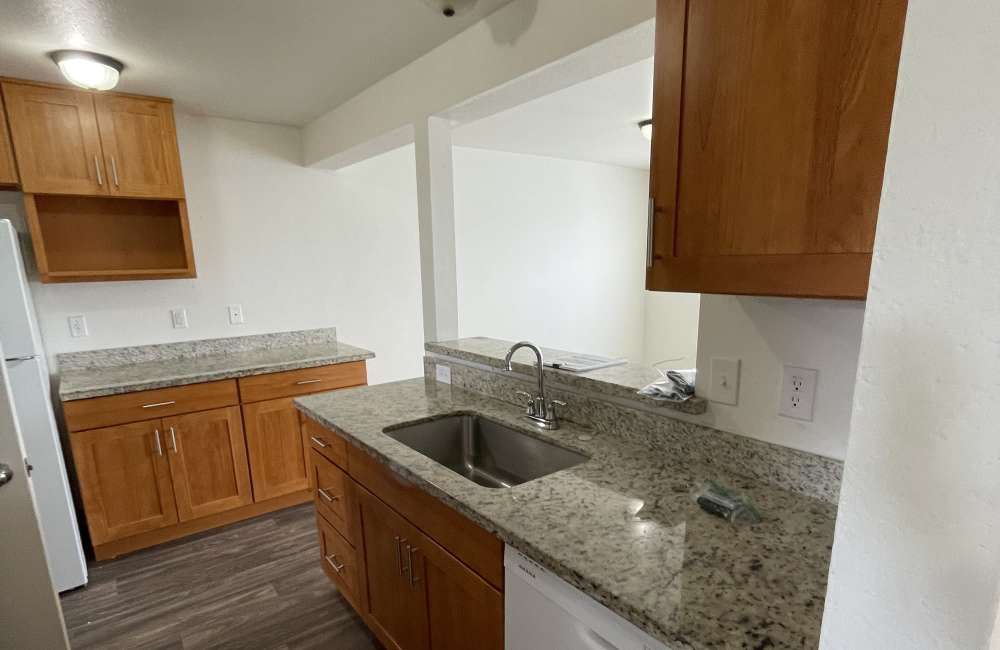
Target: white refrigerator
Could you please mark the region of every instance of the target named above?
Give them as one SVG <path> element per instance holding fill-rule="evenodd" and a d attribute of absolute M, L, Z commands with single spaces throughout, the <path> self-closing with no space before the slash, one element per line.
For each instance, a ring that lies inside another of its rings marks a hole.
<path fill-rule="evenodd" d="M 22 433 L 39 515 L 46 556 L 55 588 L 60 592 L 87 584 L 87 570 L 57 427 L 53 414 L 48 369 L 18 243 L 17 234 L 9 220 L 0 220 L 0 340 L 11 385 L 15 415 Z"/>

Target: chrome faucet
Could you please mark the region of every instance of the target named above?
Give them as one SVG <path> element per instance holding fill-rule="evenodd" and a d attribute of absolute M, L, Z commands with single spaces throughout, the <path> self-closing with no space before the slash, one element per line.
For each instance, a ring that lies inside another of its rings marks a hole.
<path fill-rule="evenodd" d="M 554 430 L 559 428 L 556 406 L 565 407 L 567 403 L 557 400 L 547 400 L 545 395 L 543 369 L 543 356 L 541 350 L 533 344 L 527 341 L 521 341 L 511 346 L 505 358 L 505 367 L 507 371 L 512 371 L 512 358 L 515 352 L 522 348 L 528 348 L 536 354 L 536 363 L 538 390 L 537 395 L 533 396 L 525 391 L 517 391 L 517 394 L 527 398 L 527 403 L 525 416 L 530 419 L 539 427 L 548 430 Z"/>

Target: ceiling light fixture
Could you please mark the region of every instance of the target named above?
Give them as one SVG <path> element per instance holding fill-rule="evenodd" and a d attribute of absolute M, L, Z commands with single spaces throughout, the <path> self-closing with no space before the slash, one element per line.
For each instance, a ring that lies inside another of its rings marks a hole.
<path fill-rule="evenodd" d="M 652 119 L 646 119 L 638 122 L 638 126 L 641 133 L 645 139 L 651 141 L 652 137 L 653 122 Z"/>
<path fill-rule="evenodd" d="M 111 57 L 91 52 L 79 50 L 59 50 L 50 53 L 50 57 L 58 66 L 64 77 L 71 83 L 84 89 L 103 91 L 112 89 L 118 84 L 120 73 L 125 66 L 119 61 Z"/>

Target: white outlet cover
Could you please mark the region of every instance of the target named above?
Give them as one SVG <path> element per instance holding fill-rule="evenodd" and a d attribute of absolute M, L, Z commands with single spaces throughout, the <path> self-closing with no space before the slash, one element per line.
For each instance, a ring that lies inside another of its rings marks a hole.
<path fill-rule="evenodd" d="M 237 325 L 242 324 L 245 322 L 243 309 L 241 304 L 230 304 L 228 307 L 228 311 L 229 321 L 231 325 Z"/>
<path fill-rule="evenodd" d="M 785 365 L 783 369 L 783 374 L 780 397 L 779 414 L 786 417 L 806 421 L 813 421 L 813 415 L 818 374 L 817 369 L 812 369 Z"/>
<path fill-rule="evenodd" d="M 740 372 L 740 360 L 727 358 L 711 358 L 711 378 L 709 394 L 709 399 L 714 402 L 733 406 L 738 405 Z"/>
<path fill-rule="evenodd" d="M 440 364 L 436 364 L 436 377 L 437 381 L 446 384 L 451 384 L 451 370 L 449 366 Z"/>
<path fill-rule="evenodd" d="M 178 329 L 188 328 L 189 326 L 187 312 L 185 308 L 176 308 L 171 310 L 171 319 L 173 328 Z"/>
<path fill-rule="evenodd" d="M 85 337 L 89 336 L 89 332 L 86 319 L 84 315 L 81 314 L 77 315 L 72 315 L 67 318 L 71 336 L 75 338 L 80 337 Z"/>

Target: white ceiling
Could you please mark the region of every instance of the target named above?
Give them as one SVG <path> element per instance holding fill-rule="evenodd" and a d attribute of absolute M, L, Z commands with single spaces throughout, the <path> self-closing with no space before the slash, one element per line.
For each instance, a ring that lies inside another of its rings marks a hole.
<path fill-rule="evenodd" d="M 651 116 L 653 62 L 650 58 L 553 93 L 483 119 L 458 126 L 453 132 L 453 143 L 457 145 L 611 164 L 644 169 L 649 169 L 649 142 L 640 133 L 636 123 Z"/>
<path fill-rule="evenodd" d="M 302 125 L 329 110 L 468 27 L 510 0 L 478 0 L 474 7 L 453 18 L 445 18 L 422 0 L 2 0 L 0 7 L 0 75 L 61 82 L 57 67 L 45 55 L 55 49 L 86 49 L 117 57 L 127 65 L 118 90 L 173 97 L 181 111 L 283 124 Z"/>

